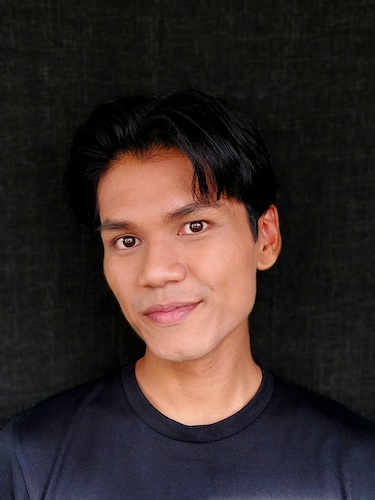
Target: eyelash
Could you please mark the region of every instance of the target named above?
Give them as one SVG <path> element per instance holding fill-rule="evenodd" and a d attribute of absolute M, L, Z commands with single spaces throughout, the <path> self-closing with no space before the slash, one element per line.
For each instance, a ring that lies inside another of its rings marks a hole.
<path fill-rule="evenodd" d="M 122 236 L 113 240 L 112 245 L 113 247 L 118 249 L 121 250 L 127 249 L 131 249 L 139 245 L 140 245 L 140 240 L 134 236 L 126 235 L 127 236 Z M 119 244 L 125 240 L 134 240 L 135 244 L 130 246 L 119 247 Z"/>
<path fill-rule="evenodd" d="M 208 226 L 208 222 L 201 220 L 196 220 L 184 224 L 178 232 L 177 235 L 190 235 L 199 234 L 203 232 Z M 120 250 L 129 250 L 138 246 L 142 243 L 137 237 L 130 235 L 126 235 L 115 239 L 112 241 L 111 246 Z M 192 230 L 191 226 L 195 224 L 199 224 L 202 226 L 200 230 L 196 231 Z M 125 240 L 133 240 L 134 244 L 130 246 L 123 245 Z M 186 227 L 190 227 L 189 228 L 191 232 L 186 232 Z M 120 244 L 125 246 L 119 246 Z"/>
<path fill-rule="evenodd" d="M 180 230 L 178 234 L 182 234 L 181 233 L 183 229 L 187 226 L 191 226 L 195 224 L 201 224 L 202 226 L 203 227 L 199 230 L 197 231 L 193 231 L 190 227 L 191 232 L 187 233 L 182 233 L 186 235 L 199 234 L 205 230 L 208 226 L 208 224 L 206 221 L 200 220 L 196 220 L 187 223 L 183 225 L 181 230 Z"/>

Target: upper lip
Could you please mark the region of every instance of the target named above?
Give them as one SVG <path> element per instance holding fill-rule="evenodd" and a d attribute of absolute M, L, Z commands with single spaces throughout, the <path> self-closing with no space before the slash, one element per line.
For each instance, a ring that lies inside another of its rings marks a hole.
<path fill-rule="evenodd" d="M 193 301 L 189 302 L 172 302 L 164 304 L 156 304 L 149 307 L 143 311 L 143 315 L 148 315 L 157 312 L 168 312 L 178 308 L 187 307 L 196 305 L 200 302 L 198 301 Z"/>

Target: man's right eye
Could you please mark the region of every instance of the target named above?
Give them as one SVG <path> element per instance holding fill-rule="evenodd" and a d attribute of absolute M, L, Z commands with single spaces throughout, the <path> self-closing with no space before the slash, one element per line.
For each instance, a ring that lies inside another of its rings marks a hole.
<path fill-rule="evenodd" d="M 140 245 L 140 240 L 137 238 L 133 236 L 124 236 L 119 238 L 114 241 L 114 247 L 121 250 L 124 249 L 128 249 Z"/>

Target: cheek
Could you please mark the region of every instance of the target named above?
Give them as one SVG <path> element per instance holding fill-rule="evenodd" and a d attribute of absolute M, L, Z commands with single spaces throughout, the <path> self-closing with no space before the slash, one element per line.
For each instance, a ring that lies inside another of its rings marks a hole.
<path fill-rule="evenodd" d="M 104 256 L 103 263 L 103 270 L 104 276 L 108 285 L 113 292 L 114 293 L 115 293 L 114 288 L 114 277 L 112 274 L 112 268 L 110 264 L 109 265 L 108 257 L 107 259 L 105 254 Z"/>
<path fill-rule="evenodd" d="M 132 278 L 131 275 L 128 271 L 124 270 L 117 264 L 111 260 L 104 258 L 103 265 L 103 269 L 104 275 L 108 285 L 119 303 L 122 309 L 127 305 L 128 301 L 127 294 L 131 294 L 131 282 Z"/>
<path fill-rule="evenodd" d="M 232 267 L 232 272 L 230 282 L 227 288 L 227 293 L 223 300 L 222 309 L 227 311 L 229 316 L 227 319 L 235 324 L 244 320 L 251 314 L 254 306 L 256 295 L 256 270 L 253 265 L 247 265 L 247 266 L 235 264 Z"/>
<path fill-rule="evenodd" d="M 237 304 L 242 306 L 253 302 L 255 297 L 256 285 L 256 257 L 253 249 L 245 246 L 242 249 L 234 245 L 229 247 L 217 254 L 215 259 L 206 258 L 204 267 L 200 266 L 201 273 L 207 275 L 207 283 L 211 289 L 214 289 L 221 303 L 234 305 Z"/>
<path fill-rule="evenodd" d="M 255 301 L 256 291 L 256 271 L 252 268 L 235 267 L 232 272 L 232 277 L 228 286 L 228 301 L 230 301 L 231 307 L 235 309 L 248 310 L 248 315 L 250 313 Z"/>

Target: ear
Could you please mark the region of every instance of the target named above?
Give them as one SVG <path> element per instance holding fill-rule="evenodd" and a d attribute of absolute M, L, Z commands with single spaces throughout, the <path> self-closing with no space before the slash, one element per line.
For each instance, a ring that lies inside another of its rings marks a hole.
<path fill-rule="evenodd" d="M 258 224 L 258 239 L 257 243 L 259 244 L 259 257 L 257 263 L 257 270 L 266 270 L 273 266 L 276 261 L 281 250 L 281 237 L 279 225 L 279 219 L 277 210 L 275 206 L 271 205 L 267 211 L 260 218 Z"/>

